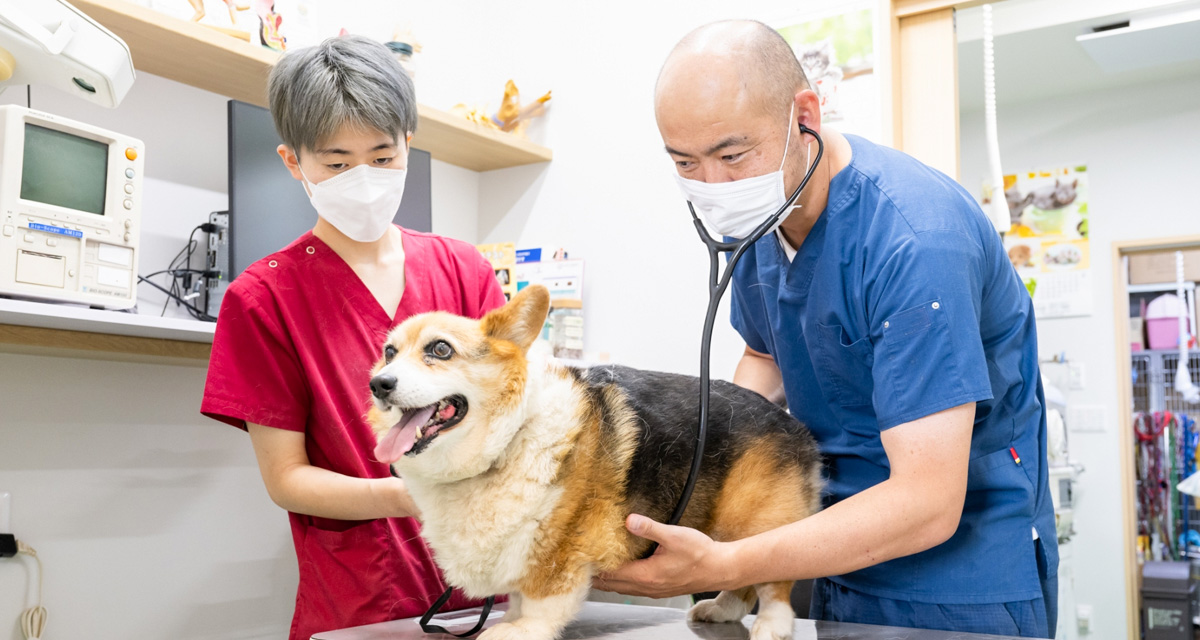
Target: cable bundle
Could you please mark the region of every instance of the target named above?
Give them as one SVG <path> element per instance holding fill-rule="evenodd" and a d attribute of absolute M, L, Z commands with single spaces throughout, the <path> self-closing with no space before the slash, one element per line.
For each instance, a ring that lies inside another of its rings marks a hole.
<path fill-rule="evenodd" d="M 138 275 L 138 282 L 148 284 L 168 296 L 160 315 L 165 314 L 166 309 L 172 300 L 184 307 L 192 317 L 198 320 L 214 322 L 217 319 L 188 301 L 196 296 L 187 294 L 187 290 L 191 287 L 193 280 L 220 277 L 220 272 L 195 269 L 191 268 L 192 258 L 198 246 L 195 235 L 198 230 L 210 233 L 216 230 L 216 226 L 211 223 L 203 223 L 193 229 L 185 246 L 170 262 L 167 269 L 154 272 L 145 276 Z M 171 277 L 169 289 L 154 282 L 148 278 L 168 273 Z"/>
<path fill-rule="evenodd" d="M 28 640 L 40 640 L 46 626 L 48 615 L 47 611 L 42 605 L 43 578 L 44 572 L 41 561 L 34 549 L 23 542 L 17 541 L 18 553 L 32 557 L 36 560 L 38 568 L 38 596 L 37 605 L 22 612 L 20 619 L 23 635 Z"/>

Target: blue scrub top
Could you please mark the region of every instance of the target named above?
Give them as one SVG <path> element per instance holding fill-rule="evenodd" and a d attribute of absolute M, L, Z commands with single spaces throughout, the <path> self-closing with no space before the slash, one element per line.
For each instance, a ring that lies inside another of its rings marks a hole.
<path fill-rule="evenodd" d="M 966 403 L 977 402 L 964 509 L 958 529 L 950 540 L 929 550 L 830 579 L 847 587 L 880 597 L 946 604 L 1011 602 L 1042 597 L 1032 529 L 1041 537 L 1051 572 L 1057 569 L 1056 532 L 1046 468 L 1046 425 L 1031 298 L 1007 258 L 999 236 L 971 196 L 956 181 L 902 153 L 847 134 L 852 151 L 852 162 L 831 180 L 827 207 L 790 264 L 775 234 L 763 238 L 747 251 L 734 273 L 731 321 L 751 349 L 772 355 L 781 371 L 791 413 L 807 424 L 819 441 L 828 470 L 827 506 L 886 480 L 890 467 L 880 439 L 881 431 Z"/>

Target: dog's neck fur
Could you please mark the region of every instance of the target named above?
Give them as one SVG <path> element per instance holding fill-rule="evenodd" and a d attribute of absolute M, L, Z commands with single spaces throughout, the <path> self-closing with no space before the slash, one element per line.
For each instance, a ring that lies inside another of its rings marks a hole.
<path fill-rule="evenodd" d="M 453 483 L 424 482 L 419 478 L 405 478 L 412 496 L 423 515 L 423 535 L 431 546 L 449 582 L 475 598 L 514 591 L 518 580 L 524 573 L 541 532 L 538 524 L 552 512 L 562 491 L 553 484 L 576 437 L 580 422 L 572 413 L 580 405 L 577 388 L 561 368 L 539 357 L 530 357 L 523 401 L 511 415 L 497 418 L 491 426 L 501 442 L 487 444 L 501 448 L 491 467 L 478 475 Z"/>

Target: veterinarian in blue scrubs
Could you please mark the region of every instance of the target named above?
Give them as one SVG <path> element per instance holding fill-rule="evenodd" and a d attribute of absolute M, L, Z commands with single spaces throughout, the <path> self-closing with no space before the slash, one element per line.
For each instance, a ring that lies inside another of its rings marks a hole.
<path fill-rule="evenodd" d="M 810 616 L 817 619 L 1046 638 L 1056 630 L 1057 556 L 1055 521 L 1047 488 L 1045 419 L 1032 302 L 1003 251 L 1000 239 L 971 196 L 954 180 L 900 152 L 822 126 L 819 102 L 785 40 L 764 24 L 738 21 L 712 24 L 690 33 L 672 52 L 659 76 L 655 106 L 660 132 L 678 171 L 681 189 L 709 225 L 727 237 L 742 238 L 784 203 L 816 155 L 813 137 L 799 132 L 799 123 L 820 133 L 826 151 L 799 203 L 777 229 L 750 248 L 734 272 L 731 321 L 747 344 L 733 380 L 787 406 L 815 433 L 826 459 L 828 483 L 825 510 L 810 518 L 742 541 L 717 543 L 698 532 L 630 516 L 630 531 L 662 543 L 658 554 L 604 577 L 598 587 L 657 597 L 734 588 L 767 581 L 816 578 Z"/>

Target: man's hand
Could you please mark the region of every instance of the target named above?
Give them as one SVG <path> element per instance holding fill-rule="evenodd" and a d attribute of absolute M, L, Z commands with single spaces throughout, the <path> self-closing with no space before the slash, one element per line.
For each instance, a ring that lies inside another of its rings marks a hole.
<path fill-rule="evenodd" d="M 597 576 L 593 585 L 597 589 L 629 595 L 662 598 L 738 587 L 733 552 L 730 544 L 717 542 L 695 529 L 666 525 L 636 514 L 627 517 L 626 528 L 635 535 L 659 543 L 656 553 L 648 559 L 633 561 L 612 572 Z"/>

